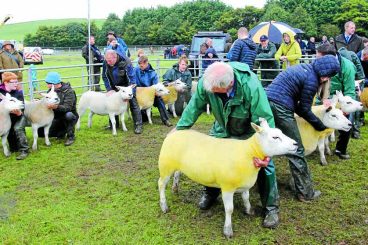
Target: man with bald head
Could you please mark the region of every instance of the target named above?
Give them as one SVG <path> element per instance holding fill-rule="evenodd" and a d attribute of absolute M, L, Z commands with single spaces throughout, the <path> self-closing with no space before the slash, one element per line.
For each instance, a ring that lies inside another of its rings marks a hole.
<path fill-rule="evenodd" d="M 259 117 L 265 118 L 271 127 L 274 127 L 274 119 L 264 90 L 256 75 L 250 70 L 248 65 L 238 62 L 223 63 L 215 62 L 209 66 L 204 73 L 203 77 L 199 80 L 196 93 L 193 95 L 176 126 L 176 130 L 182 130 L 191 128 L 205 109 L 207 104 L 210 104 L 215 121 L 210 131 L 211 136 L 222 138 L 230 138 L 245 139 L 251 137 L 254 133 L 251 127 L 251 122 L 259 124 Z M 275 166 L 272 160 L 268 160 L 256 159 L 264 164 L 259 173 L 257 181 L 258 185 L 265 217 L 262 226 L 268 228 L 275 228 L 279 223 L 278 212 L 279 198 L 276 180 Z M 209 209 L 215 202 L 220 192 L 219 188 L 206 187 L 199 203 L 199 208 L 203 210 Z"/>
<path fill-rule="evenodd" d="M 354 22 L 350 21 L 349 21 L 344 24 L 345 31 L 344 33 L 337 36 L 335 40 L 336 49 L 338 50 L 342 47 L 345 47 L 347 50 L 352 51 L 355 53 L 357 53 L 363 49 L 364 49 L 364 45 L 361 37 L 356 34 L 355 33 L 356 27 Z"/>
<path fill-rule="evenodd" d="M 228 57 L 231 61 L 236 61 L 247 64 L 250 68 L 252 71 L 257 53 L 257 46 L 249 36 L 248 29 L 244 27 L 240 27 L 237 33 L 239 38 L 235 41 L 233 46 L 229 52 Z"/>

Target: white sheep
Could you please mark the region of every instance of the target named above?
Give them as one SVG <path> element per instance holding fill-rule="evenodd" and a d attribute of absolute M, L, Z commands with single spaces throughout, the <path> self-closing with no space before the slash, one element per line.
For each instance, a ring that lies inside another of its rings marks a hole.
<path fill-rule="evenodd" d="M 53 109 L 48 109 L 48 105 L 59 104 L 60 100 L 57 94 L 54 90 L 54 85 L 51 89 L 48 93 L 40 93 L 43 97 L 41 100 L 29 102 L 26 101 L 24 114 L 27 119 L 28 123 L 30 123 L 32 128 L 33 138 L 33 142 L 32 149 L 37 151 L 38 130 L 40 127 L 44 127 L 44 131 L 45 143 L 48 146 L 52 145 L 49 139 L 49 130 L 52 124 L 54 117 L 54 113 Z"/>
<path fill-rule="evenodd" d="M 88 119 L 88 127 L 90 128 L 92 125 L 92 118 L 94 114 L 103 115 L 109 115 L 110 120 L 112 125 L 112 134 L 117 136 L 116 126 L 115 115 L 120 115 L 121 119 L 122 127 L 123 131 L 127 131 L 124 118 L 124 114 L 128 108 L 128 101 L 133 98 L 133 89 L 136 84 L 125 87 L 117 86 L 118 92 L 115 92 L 108 96 L 104 93 L 92 91 L 88 91 L 82 94 L 78 106 L 78 112 L 80 116 L 77 123 L 76 127 L 79 131 L 80 127 L 80 120 L 88 108 L 90 111 Z"/>
<path fill-rule="evenodd" d="M 183 82 L 182 82 L 180 78 L 172 82 L 168 83 L 167 89 L 168 89 L 170 93 L 168 95 L 164 95 L 163 94 L 162 99 L 165 105 L 168 105 L 172 112 L 174 117 L 176 118 L 177 116 L 175 109 L 175 102 L 177 101 L 178 93 L 179 92 L 183 92 L 187 89 L 187 85 Z"/>
<path fill-rule="evenodd" d="M 0 93 L 0 99 L 2 100 L 0 103 L 0 135 L 2 139 L 2 144 L 4 153 L 6 157 L 10 157 L 11 153 L 8 147 L 7 140 L 8 135 L 11 128 L 11 123 L 10 112 L 14 110 L 20 110 L 24 108 L 24 103 L 21 101 L 11 96 L 8 92 L 4 97 L 4 95 Z"/>
<path fill-rule="evenodd" d="M 191 130 L 179 130 L 168 135 L 164 141 L 161 150 L 159 158 L 159 168 L 160 176 L 158 183 L 160 198 L 160 207 L 164 213 L 168 212 L 168 206 L 166 201 L 165 192 L 166 187 L 171 175 L 175 172 L 173 188 L 178 187 L 179 175 L 179 171 L 182 172 L 192 180 L 203 185 L 212 187 L 221 188 L 223 201 L 226 215 L 223 233 L 228 238 L 233 236 L 231 217 L 233 210 L 233 196 L 235 192 L 241 192 L 245 208 L 245 212 L 249 215 L 251 207 L 249 200 L 249 189 L 255 184 L 259 170 L 253 163 L 253 158 L 258 158 L 263 159 L 267 156 L 271 156 L 287 154 L 294 154 L 297 149 L 297 143 L 293 140 L 286 136 L 278 129 L 270 128 L 264 119 L 260 119 L 261 126 L 252 123 L 252 127 L 256 132 L 253 136 L 246 140 L 216 138 Z"/>
<path fill-rule="evenodd" d="M 136 90 L 136 95 L 140 110 L 145 110 L 148 118 L 149 123 L 152 124 L 151 113 L 151 109 L 154 103 L 154 100 L 155 96 L 162 96 L 167 95 L 170 93 L 168 89 L 161 83 L 156 84 L 149 87 L 137 87 Z"/>
<path fill-rule="evenodd" d="M 296 115 L 295 116 L 302 141 L 305 151 L 305 155 L 308 155 L 315 151 L 318 145 L 318 147 L 320 154 L 320 160 L 322 165 L 326 165 L 327 163 L 324 152 L 325 148 L 325 138 L 331 134 L 335 128 L 337 130 L 349 131 L 352 125 L 349 120 L 345 117 L 340 109 L 336 109 L 334 104 L 328 107 L 323 105 L 317 106 L 312 106 L 312 111 L 322 122 L 328 129 L 323 131 L 319 131 L 315 130 L 313 126 L 304 119 Z"/>

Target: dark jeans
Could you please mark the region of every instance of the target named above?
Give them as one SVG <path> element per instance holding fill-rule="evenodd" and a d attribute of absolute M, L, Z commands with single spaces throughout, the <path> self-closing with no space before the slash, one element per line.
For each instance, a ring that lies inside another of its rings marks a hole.
<path fill-rule="evenodd" d="M 284 134 L 293 139 L 298 143 L 298 148 L 296 154 L 292 155 L 288 155 L 290 170 L 292 175 L 294 179 L 297 194 L 300 194 L 306 198 L 309 199 L 313 197 L 314 193 L 313 185 L 310 172 L 308 166 L 304 153 L 304 148 L 294 115 L 294 112 L 288 109 L 283 106 L 276 103 L 270 101 L 270 105 L 274 116 L 275 122 L 276 127 L 280 129 Z"/>
<path fill-rule="evenodd" d="M 68 112 L 64 113 L 56 113 L 49 131 L 49 137 L 53 137 L 64 138 L 66 134 L 68 139 L 69 138 L 75 138 L 75 126 L 78 120 L 79 116 L 78 114 L 74 114 L 73 112 Z M 38 129 L 38 133 L 39 137 L 44 137 L 44 129 L 43 127 Z"/>
<path fill-rule="evenodd" d="M 11 116 L 11 126 L 8 137 L 7 138 L 9 145 L 10 151 L 28 152 L 29 148 L 26 136 L 25 129 L 26 123 L 26 119 L 23 114 L 22 116 L 18 117 L 19 116 Z"/>

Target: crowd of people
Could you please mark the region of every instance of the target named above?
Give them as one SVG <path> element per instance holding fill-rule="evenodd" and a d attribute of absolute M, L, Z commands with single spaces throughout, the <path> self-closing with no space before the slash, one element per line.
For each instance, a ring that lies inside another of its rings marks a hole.
<path fill-rule="evenodd" d="M 319 132 L 327 128 L 311 110 L 313 103 L 328 105 L 331 97 L 338 91 L 354 99 L 359 99 L 354 80 L 365 80 L 360 86 L 368 83 L 368 39 L 359 37 L 355 32 L 355 24 L 350 21 L 345 24 L 345 31 L 334 40 L 328 40 L 325 35 L 317 48 L 315 38 L 311 37 L 306 47 L 309 53 L 315 55 L 316 59 L 308 64 L 299 62 L 305 48 L 301 45 L 299 38 L 287 32 L 282 34 L 283 41 L 278 50 L 267 35 L 262 35 L 258 45 L 251 39 L 247 29 L 243 27 L 237 31 L 238 39 L 231 45 L 227 56 L 229 62 L 217 62 L 218 57 L 209 38 L 201 46 L 200 52 L 206 58 L 203 63 L 203 74 L 199 79 L 196 92 L 191 96 L 192 77 L 188 69 L 188 59 L 182 55 L 176 64 L 163 75 L 164 84 L 180 79 L 187 84 L 189 90 L 178 95 L 177 111 L 181 117 L 173 130 L 183 130 L 191 128 L 205 109 L 206 105 L 210 104 L 215 120 L 209 134 L 214 137 L 244 139 L 248 138 L 255 133 L 251 128 L 251 122 L 259 124 L 259 118 L 265 118 L 270 126 L 279 128 L 288 136 L 298 143 L 297 154 L 288 157 L 296 198 L 303 202 L 313 201 L 321 195 L 321 191 L 315 189 L 304 153 L 304 149 L 294 115 L 295 113 L 306 120 Z M 139 51 L 135 68 L 128 54 L 128 49 L 124 41 L 110 31 L 107 35 L 108 43 L 104 56 L 96 46 L 92 35 L 81 51 L 88 64 L 93 64 L 91 77 L 93 90 L 100 91 L 99 79 L 102 62 L 102 78 L 108 96 L 115 92 L 118 86 L 127 86 L 134 83 L 139 87 L 146 87 L 159 83 L 159 76 L 151 65 L 143 50 Z M 45 78 L 48 88 L 54 87 L 60 99 L 59 105 L 50 105 L 56 114 L 49 135 L 66 139 L 65 146 L 71 146 L 75 140 L 75 124 L 79 117 L 76 108 L 77 99 L 74 91 L 68 83 L 64 83 L 57 72 L 49 72 Z M 269 161 L 268 166 L 263 168 L 259 173 L 257 181 L 264 213 L 263 227 L 274 228 L 279 224 L 279 197 L 277 185 L 275 164 L 272 159 L 257 159 L 254 161 Z M 19 160 L 27 157 L 29 148 L 25 134 L 25 119 L 22 111 L 12 111 L 12 130 L 8 140 L 13 151 L 20 151 Z M 345 115 L 354 125 L 354 129 L 348 132 L 340 131 L 335 153 L 341 159 L 350 159 L 347 149 L 350 137 L 360 138 L 359 128 L 365 120 L 360 114 Z M 22 78 L 20 74 L 5 72 L 2 77 L 0 93 L 8 93 L 24 101 L 18 85 Z M 142 134 L 145 114 L 140 110 L 135 94 L 130 102 L 130 108 L 134 123 L 134 134 Z M 220 193 L 220 189 L 206 186 L 199 203 L 200 209 L 210 209 Z M 154 104 L 158 109 L 162 123 L 168 127 L 172 126 L 169 115 L 161 98 L 156 96 Z M 255 58 L 260 59 L 255 66 L 265 69 L 274 69 L 261 72 L 262 84 L 254 70 Z M 17 64 L 14 51 L 11 56 L 4 56 L 14 66 L 1 68 L 12 68 L 23 64 Z M 4 43 L 4 51 L 11 53 L 12 45 Z M 282 62 L 284 71 L 280 72 L 278 60 Z M 0 52 L 0 59 L 5 55 Z"/>

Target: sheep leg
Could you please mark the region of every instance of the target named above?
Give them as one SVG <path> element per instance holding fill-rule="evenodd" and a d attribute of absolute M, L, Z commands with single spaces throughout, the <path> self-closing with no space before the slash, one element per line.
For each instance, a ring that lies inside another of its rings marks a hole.
<path fill-rule="evenodd" d="M 332 155 L 332 154 L 329 144 L 330 142 L 329 137 L 326 137 L 324 140 L 325 147 L 325 151 L 327 155 Z"/>
<path fill-rule="evenodd" d="M 122 130 L 124 131 L 128 131 L 125 124 L 125 116 L 124 118 L 125 113 L 124 111 L 121 115 L 121 120 Z"/>
<path fill-rule="evenodd" d="M 79 130 L 80 130 L 80 121 L 86 110 L 85 108 L 80 108 L 78 109 L 79 117 L 76 125 L 76 129 Z"/>
<path fill-rule="evenodd" d="M 318 140 L 318 148 L 320 155 L 320 161 L 321 165 L 325 166 L 326 164 L 327 166 L 327 163 L 325 155 L 325 142 L 324 138 Z"/>
<path fill-rule="evenodd" d="M 334 130 L 330 136 L 330 142 L 335 142 L 335 132 Z"/>
<path fill-rule="evenodd" d="M 253 214 L 251 210 L 251 205 L 249 199 L 249 190 L 247 190 L 241 193 L 242 198 L 245 208 L 245 214 L 249 215 Z"/>
<path fill-rule="evenodd" d="M 51 122 L 50 124 L 45 126 L 44 128 L 45 142 L 46 145 L 49 146 L 51 145 L 51 143 L 49 139 L 49 130 L 51 126 Z"/>
<path fill-rule="evenodd" d="M 37 146 L 38 132 L 38 126 L 34 125 L 32 125 L 33 139 L 33 143 L 32 148 L 33 150 L 37 150 Z"/>
<path fill-rule="evenodd" d="M 151 108 L 147 108 L 149 109 L 146 109 L 147 119 L 148 117 L 149 124 L 154 124 L 152 123 L 151 114 Z"/>
<path fill-rule="evenodd" d="M 115 137 L 117 135 L 116 128 L 115 114 L 112 113 L 112 115 L 110 112 L 109 116 L 112 126 L 112 133 Z"/>
<path fill-rule="evenodd" d="M 230 238 L 233 236 L 233 232 L 232 227 L 231 217 L 233 210 L 233 198 L 234 192 L 224 192 L 224 190 L 222 193 L 222 197 L 224 205 L 225 211 L 225 222 L 223 231 L 226 238 Z"/>
<path fill-rule="evenodd" d="M 7 139 L 9 132 L 3 135 L 2 136 L 2 142 L 4 154 L 7 158 L 8 157 L 12 154 L 11 153 L 8 147 L 7 140 Z"/>
<path fill-rule="evenodd" d="M 180 175 L 180 171 L 175 171 L 173 181 L 172 191 L 175 193 L 179 192 L 178 191 L 179 185 Z"/>
<path fill-rule="evenodd" d="M 173 115 L 174 118 L 177 118 L 177 115 L 175 109 L 175 104 L 170 104 L 169 107 L 170 105 Z"/>
<path fill-rule="evenodd" d="M 166 200 L 165 192 L 167 184 L 170 178 L 170 175 L 163 178 L 164 177 L 161 177 L 159 178 L 158 183 L 160 198 L 160 206 L 163 213 L 167 213 L 169 209 L 168 210 L 168 206 Z"/>
<path fill-rule="evenodd" d="M 207 115 L 208 115 L 212 114 L 210 112 L 210 106 L 211 105 L 207 104 Z"/>
<path fill-rule="evenodd" d="M 91 128 L 92 124 L 92 118 L 94 114 L 92 111 L 90 111 L 88 119 L 88 127 Z"/>

